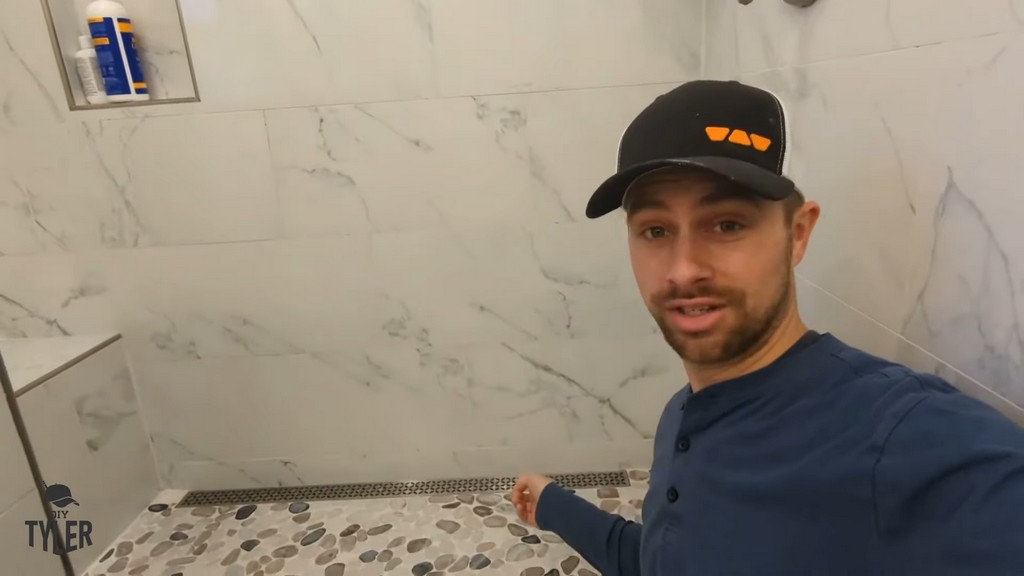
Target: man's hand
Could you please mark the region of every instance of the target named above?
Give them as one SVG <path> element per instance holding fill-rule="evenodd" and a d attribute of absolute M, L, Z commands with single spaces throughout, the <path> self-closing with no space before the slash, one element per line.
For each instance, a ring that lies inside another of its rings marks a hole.
<path fill-rule="evenodd" d="M 523 474 L 518 480 L 512 491 L 512 502 L 516 509 L 519 517 L 522 521 L 537 528 L 536 516 L 538 503 L 542 492 L 547 485 L 553 482 L 551 478 L 538 474 Z"/>

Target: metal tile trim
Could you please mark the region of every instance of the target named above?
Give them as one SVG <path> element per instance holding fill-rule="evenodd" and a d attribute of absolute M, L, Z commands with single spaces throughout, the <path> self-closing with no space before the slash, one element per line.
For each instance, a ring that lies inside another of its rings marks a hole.
<path fill-rule="evenodd" d="M 176 507 L 216 506 L 276 502 L 367 499 L 412 496 L 427 496 L 443 494 L 478 493 L 509 491 L 515 486 L 516 477 L 491 477 L 486 478 L 455 479 L 407 482 L 347 484 L 202 491 L 189 491 Z M 560 485 L 573 489 L 584 489 L 606 487 L 624 487 L 631 486 L 627 471 L 612 471 L 576 473 L 554 475 L 550 476 Z"/>

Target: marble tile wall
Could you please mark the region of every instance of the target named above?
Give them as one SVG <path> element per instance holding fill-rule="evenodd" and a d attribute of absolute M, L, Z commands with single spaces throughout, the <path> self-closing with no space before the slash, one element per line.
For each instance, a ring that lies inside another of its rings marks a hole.
<path fill-rule="evenodd" d="M 707 3 L 706 75 L 717 78 L 734 78 L 772 89 L 785 100 L 792 123 L 792 175 L 809 196 L 821 202 L 824 211 L 807 258 L 800 270 L 810 320 L 862 346 L 942 375 L 1013 412 L 989 391 L 1024 407 L 1024 303 L 1024 236 L 1018 224 L 1024 216 L 1024 205 L 1019 198 L 1020 135 L 1024 130 L 1024 115 L 1019 104 L 1024 92 L 1024 2 L 906 1 L 821 2 L 806 10 L 775 1 L 759 0 L 745 7 L 728 0 Z"/>
<path fill-rule="evenodd" d="M 559 472 L 645 464 L 662 403 L 681 385 L 682 371 L 637 299 L 619 221 L 588 222 L 582 217 L 587 194 L 614 166 L 615 148 L 626 122 L 657 94 L 700 74 L 703 4 L 698 0 L 612 0 L 598 9 L 583 0 L 351 0 L 329 3 L 300 0 L 253 5 L 235 0 L 181 0 L 202 103 L 70 113 L 67 108 L 38 3 L 0 0 L 0 117 L 0 334 L 11 337 L 114 331 L 122 333 L 165 485 L 180 488 L 408 479 L 515 473 L 528 466 Z"/>
<path fill-rule="evenodd" d="M 150 444 L 121 341 L 116 340 L 91 353 L 72 366 L 22 393 L 17 400 L 43 480 L 49 485 L 64 484 L 70 488 L 77 504 L 67 510 L 69 519 L 86 519 L 92 523 L 91 538 L 92 546 L 72 550 L 68 555 L 76 573 L 81 574 L 93 563 L 160 490 Z"/>

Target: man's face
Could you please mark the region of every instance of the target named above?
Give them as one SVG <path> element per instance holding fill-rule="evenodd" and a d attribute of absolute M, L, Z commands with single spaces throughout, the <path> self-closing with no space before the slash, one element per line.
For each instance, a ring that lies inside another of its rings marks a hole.
<path fill-rule="evenodd" d="M 741 358 L 761 345 L 795 306 L 792 271 L 794 258 L 802 257 L 807 235 L 801 233 L 799 254 L 794 253 L 793 235 L 780 202 L 765 201 L 725 183 L 720 179 L 702 171 L 674 169 L 653 173 L 634 185 L 629 194 L 628 229 L 631 261 L 641 295 L 669 344 L 684 360 L 696 364 L 719 364 Z"/>

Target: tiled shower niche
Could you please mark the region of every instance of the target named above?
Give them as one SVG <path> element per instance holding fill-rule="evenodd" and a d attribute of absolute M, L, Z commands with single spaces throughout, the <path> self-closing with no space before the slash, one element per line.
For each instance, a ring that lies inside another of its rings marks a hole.
<path fill-rule="evenodd" d="M 150 100 L 131 102 L 94 104 L 88 102 L 76 68 L 75 53 L 80 50 L 79 36 L 90 34 L 85 11 L 92 0 L 40 0 L 48 26 L 69 108 L 73 110 L 134 106 L 198 101 L 199 97 L 180 6 L 178 0 L 118 0 L 131 20 L 143 73 L 150 95 Z"/>

